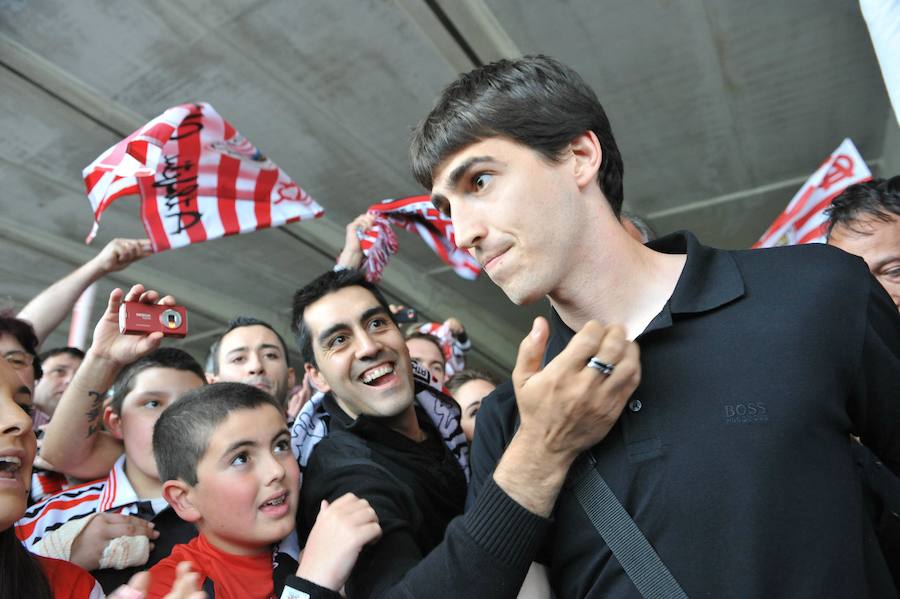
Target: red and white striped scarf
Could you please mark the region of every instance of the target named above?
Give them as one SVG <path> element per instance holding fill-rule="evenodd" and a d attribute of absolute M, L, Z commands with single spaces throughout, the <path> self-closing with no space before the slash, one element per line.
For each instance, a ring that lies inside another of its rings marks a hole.
<path fill-rule="evenodd" d="M 155 252 L 211 239 L 323 216 L 324 210 L 283 171 L 240 134 L 206 102 L 172 107 L 109 149 L 83 170 L 83 176 L 94 214 L 94 226 L 87 239 L 88 244 L 96 235 L 101 214 L 115 201 L 126 195 L 140 195 L 142 220 Z"/>
<path fill-rule="evenodd" d="M 474 281 L 480 273 L 480 267 L 477 261 L 456 245 L 454 235 L 452 222 L 433 207 L 429 195 L 420 195 L 397 199 L 388 199 L 369 207 L 368 212 L 377 216 L 373 225 L 368 229 L 360 233 L 361 248 L 365 257 L 363 266 L 368 280 L 375 282 L 379 281 L 390 256 L 398 252 L 398 240 L 390 225 L 395 225 L 417 234 L 431 247 L 433 251 L 461 277 Z"/>

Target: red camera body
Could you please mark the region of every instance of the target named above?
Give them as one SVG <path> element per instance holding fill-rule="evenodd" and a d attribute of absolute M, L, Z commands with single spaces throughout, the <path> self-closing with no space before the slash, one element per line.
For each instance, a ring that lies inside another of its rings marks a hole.
<path fill-rule="evenodd" d="M 146 304 L 138 302 L 125 302 L 120 305 L 119 314 L 119 329 L 121 333 L 145 335 L 158 331 L 169 337 L 184 338 L 187 333 L 187 316 L 186 309 L 182 306 L 171 306 L 152 304 Z"/>

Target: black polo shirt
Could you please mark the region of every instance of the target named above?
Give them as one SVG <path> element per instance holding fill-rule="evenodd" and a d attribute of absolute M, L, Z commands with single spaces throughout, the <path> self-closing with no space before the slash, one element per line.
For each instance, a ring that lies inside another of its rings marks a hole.
<path fill-rule="evenodd" d="M 817 245 L 762 250 L 724 251 L 701 246 L 690 233 L 677 233 L 650 244 L 656 251 L 687 255 L 686 265 L 668 304 L 637 339 L 641 352 L 642 380 L 613 430 L 594 450 L 600 472 L 690 597 L 730 598 L 895 597 L 895 592 L 863 505 L 860 478 L 851 455 L 850 434 L 857 434 L 893 472 L 900 472 L 900 317 L 888 296 L 859 259 L 833 248 Z M 559 597 L 635 598 L 639 595 L 568 489 L 563 489 L 554 512 L 555 520 L 541 553 Z M 512 387 L 507 382 L 485 401 L 478 417 L 472 457 L 471 501 L 486 482 L 519 423 Z M 559 354 L 574 334 L 554 312 L 547 359 Z"/>

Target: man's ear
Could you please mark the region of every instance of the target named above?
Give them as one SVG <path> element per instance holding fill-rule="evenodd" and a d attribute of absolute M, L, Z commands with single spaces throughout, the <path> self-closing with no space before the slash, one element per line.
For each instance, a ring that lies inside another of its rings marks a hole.
<path fill-rule="evenodd" d="M 582 189 L 591 183 L 597 181 L 597 176 L 602 160 L 602 151 L 599 140 L 593 131 L 587 131 L 574 138 L 570 143 L 570 148 L 575 160 L 574 167 L 574 173 L 577 185 Z"/>
<path fill-rule="evenodd" d="M 317 369 L 308 362 L 304 366 L 307 376 L 309 376 L 316 389 L 324 393 L 330 392 L 331 388 L 318 369 Z"/>
<path fill-rule="evenodd" d="M 119 440 L 123 440 L 121 416 L 115 413 L 115 412 L 109 405 L 104 409 L 103 416 L 103 421 L 106 427 L 114 437 Z"/>
<path fill-rule="evenodd" d="M 290 390 L 295 386 L 296 382 L 296 375 L 294 367 L 289 367 L 288 370 L 287 389 Z"/>
<path fill-rule="evenodd" d="M 192 487 L 180 480 L 169 480 L 164 482 L 162 490 L 163 497 L 181 519 L 187 522 L 198 522 L 201 518 L 201 514 L 193 504 L 192 499 Z"/>

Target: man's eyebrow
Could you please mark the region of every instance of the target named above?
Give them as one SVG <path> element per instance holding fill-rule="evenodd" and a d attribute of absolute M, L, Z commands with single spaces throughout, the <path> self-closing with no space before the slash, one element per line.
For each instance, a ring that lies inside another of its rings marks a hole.
<path fill-rule="evenodd" d="M 871 270 L 878 271 L 886 265 L 892 262 L 900 260 L 900 255 L 893 255 L 884 258 L 875 263 Z"/>
<path fill-rule="evenodd" d="M 360 321 L 364 321 L 374 316 L 379 314 L 387 316 L 389 311 L 382 306 L 378 305 L 371 308 L 365 311 L 360 317 Z"/>
<path fill-rule="evenodd" d="M 225 355 L 228 355 L 239 352 L 244 352 L 248 351 L 248 347 L 246 346 L 240 346 L 242 347 L 233 348 L 227 351 Z"/>
<path fill-rule="evenodd" d="M 322 344 L 332 335 L 338 331 L 351 328 L 347 323 L 337 323 L 326 329 L 320 333 L 317 339 Z M 387 316 L 389 314 L 386 308 L 379 305 L 368 309 L 361 314 L 359 318 L 360 322 L 367 320 L 373 316 L 380 314 Z"/>
<path fill-rule="evenodd" d="M 490 156 L 475 156 L 464 161 L 451 171 L 447 178 L 448 187 L 452 189 L 457 187 L 460 181 L 469 169 L 470 170 L 475 165 L 486 162 L 493 162 L 494 158 Z"/>
<path fill-rule="evenodd" d="M 349 326 L 345 323 L 341 322 L 335 324 L 321 332 L 317 338 L 320 344 L 324 344 L 327 339 L 334 334 L 339 331 L 349 328 Z"/>
<path fill-rule="evenodd" d="M 282 352 L 282 348 L 278 345 L 268 343 L 264 343 L 257 346 L 257 349 L 275 349 Z"/>
<path fill-rule="evenodd" d="M 486 156 L 477 156 L 471 157 L 460 164 L 450 172 L 447 178 L 447 187 L 452 190 L 458 186 L 460 181 L 464 176 L 472 167 L 485 162 L 491 162 L 495 161 L 494 157 L 485 155 Z M 432 194 L 431 201 L 432 205 L 441 212 L 443 207 L 447 202 L 446 197 L 441 194 Z"/>

